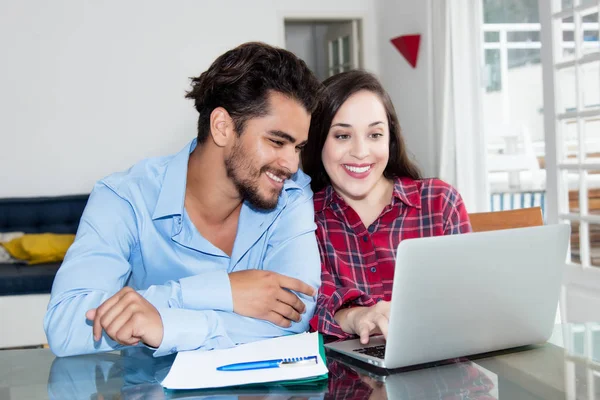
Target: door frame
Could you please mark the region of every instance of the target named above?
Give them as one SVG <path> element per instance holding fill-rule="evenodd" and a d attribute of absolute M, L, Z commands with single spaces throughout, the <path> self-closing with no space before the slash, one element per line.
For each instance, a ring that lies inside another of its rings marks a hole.
<path fill-rule="evenodd" d="M 357 38 L 360 45 L 358 53 L 358 65 L 363 69 L 368 68 L 364 61 L 373 57 L 377 58 L 377 51 L 366 50 L 370 47 L 367 43 L 372 43 L 376 46 L 376 33 L 370 17 L 368 13 L 340 12 L 321 12 L 317 13 L 297 12 L 287 12 L 277 12 L 278 30 L 278 42 L 276 45 L 285 49 L 285 26 L 286 22 L 325 23 L 329 22 L 336 23 L 353 20 L 357 20 L 358 24 L 358 31 Z M 372 41 L 367 42 L 366 39 L 372 37 Z M 371 70 L 375 69 L 379 66 L 375 64 L 375 68 L 369 68 Z M 365 53 L 369 53 L 368 58 Z"/>

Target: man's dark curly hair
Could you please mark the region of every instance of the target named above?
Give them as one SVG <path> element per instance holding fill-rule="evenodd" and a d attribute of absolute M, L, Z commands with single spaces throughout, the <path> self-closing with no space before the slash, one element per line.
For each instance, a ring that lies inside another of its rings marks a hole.
<path fill-rule="evenodd" d="M 298 101 L 311 115 L 317 104 L 317 98 L 321 85 L 317 79 L 302 60 L 289 51 L 258 42 L 250 42 L 241 45 L 223 54 L 214 61 L 208 70 L 197 77 L 191 78 L 192 88 L 185 97 L 194 100 L 196 109 L 199 113 L 198 126 L 198 144 L 204 143 L 209 135 L 210 115 L 215 108 L 223 107 L 233 119 L 235 131 L 239 134 L 243 132 L 245 124 L 249 119 L 264 116 L 269 113 L 269 92 L 278 92 Z"/>

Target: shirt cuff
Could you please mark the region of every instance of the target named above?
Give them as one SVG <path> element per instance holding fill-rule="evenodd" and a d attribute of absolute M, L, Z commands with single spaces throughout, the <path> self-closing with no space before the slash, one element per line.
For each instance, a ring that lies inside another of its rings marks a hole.
<path fill-rule="evenodd" d="M 171 281 L 164 285 L 153 285 L 145 290 L 138 290 L 138 292 L 156 308 L 165 307 L 181 308 L 181 302 L 180 288 L 178 283 L 174 281 Z"/>
<path fill-rule="evenodd" d="M 328 308 L 333 315 L 338 311 L 342 309 L 355 307 L 364 305 L 370 301 L 362 302 L 363 304 L 356 304 L 355 302 L 357 299 L 366 297 L 366 294 L 358 289 L 351 289 L 342 294 L 338 297 L 331 296 L 329 300 Z"/>
<path fill-rule="evenodd" d="M 359 306 L 353 302 L 366 294 L 358 289 L 351 289 L 346 291 L 335 293 L 339 296 L 331 296 L 325 304 L 328 316 L 324 316 L 323 321 L 315 321 L 313 322 L 319 331 L 325 335 L 332 336 L 338 339 L 346 339 L 355 335 L 344 332 L 335 319 L 335 314 L 339 311 L 346 308 L 351 308 Z"/>
<path fill-rule="evenodd" d="M 216 270 L 180 279 L 179 282 L 181 289 L 181 295 L 183 304 L 183 308 L 195 310 L 219 310 L 229 312 L 233 312 L 233 303 L 231 287 L 229 277 L 226 271 L 222 270 Z"/>
<path fill-rule="evenodd" d="M 163 340 L 152 356 L 156 357 L 165 356 L 180 351 L 195 350 L 203 347 L 207 350 L 218 347 L 221 348 L 232 347 L 233 343 L 225 334 L 222 327 L 219 324 L 218 317 L 214 311 L 205 312 L 193 310 L 166 308 L 159 308 L 158 310 L 162 320 L 163 328 Z"/>

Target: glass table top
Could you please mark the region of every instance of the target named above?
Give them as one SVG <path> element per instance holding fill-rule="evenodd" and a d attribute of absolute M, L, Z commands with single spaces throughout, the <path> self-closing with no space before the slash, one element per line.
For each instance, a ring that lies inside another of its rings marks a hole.
<path fill-rule="evenodd" d="M 600 323 L 579 324 L 557 325 L 548 343 L 446 361 L 429 367 L 415 367 L 396 370 L 381 370 L 339 355 L 328 353 L 329 378 L 327 383 L 303 388 L 286 388 L 275 386 L 249 389 L 245 388 L 196 391 L 166 391 L 159 383 L 169 370 L 175 356 L 153 358 L 151 349 L 133 348 L 117 352 L 61 358 L 57 358 L 47 349 L 0 351 L 0 400 L 33 399 L 162 399 L 178 398 L 199 399 L 203 398 L 234 399 L 459 399 L 600 399 Z"/>

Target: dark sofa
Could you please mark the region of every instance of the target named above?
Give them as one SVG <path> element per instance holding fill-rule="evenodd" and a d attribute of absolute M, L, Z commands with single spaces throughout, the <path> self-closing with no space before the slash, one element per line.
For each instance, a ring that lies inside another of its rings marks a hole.
<path fill-rule="evenodd" d="M 68 196 L 23 198 L 12 198 L 0 199 L 0 232 L 51 233 L 76 233 L 80 219 L 88 199 L 89 195 L 72 195 Z M 54 277 L 61 263 L 33 265 L 0 264 L 0 296 L 13 295 L 50 293 Z"/>

